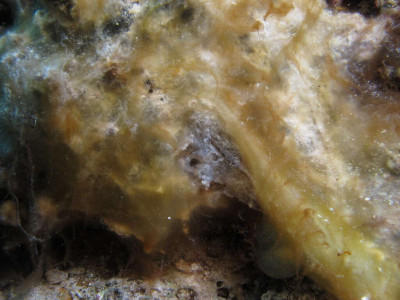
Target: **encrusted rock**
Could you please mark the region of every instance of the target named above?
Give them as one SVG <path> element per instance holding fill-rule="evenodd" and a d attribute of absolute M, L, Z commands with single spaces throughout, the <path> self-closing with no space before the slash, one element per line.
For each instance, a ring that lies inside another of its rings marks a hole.
<path fill-rule="evenodd" d="M 62 282 L 68 278 L 68 273 L 59 269 L 55 268 L 47 271 L 46 270 L 45 277 L 46 279 L 49 283 L 54 284 L 58 284 Z"/>

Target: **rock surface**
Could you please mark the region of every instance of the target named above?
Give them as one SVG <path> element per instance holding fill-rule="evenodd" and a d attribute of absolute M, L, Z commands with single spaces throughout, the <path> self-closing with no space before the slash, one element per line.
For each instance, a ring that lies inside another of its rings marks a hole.
<path fill-rule="evenodd" d="M 51 269 L 46 272 L 45 275 L 47 281 L 52 284 L 58 284 L 67 279 L 68 277 L 68 273 L 60 270 L 58 269 Z"/>
<path fill-rule="evenodd" d="M 1 0 L 0 14 L 6 16 L 0 24 L 0 80 L 1 88 L 0 131 L 1 253 L 5 274 L 10 274 L 5 282 L 16 281 L 41 267 L 51 270 L 60 262 L 66 263 L 77 246 L 75 226 L 88 219 L 109 229 L 110 245 L 101 244 L 103 234 L 98 230 L 80 232 L 100 248 L 108 249 L 102 257 L 110 273 L 121 270 L 130 253 L 154 253 L 166 251 L 176 235 L 185 234 L 189 239 L 202 231 L 190 222 L 199 210 L 223 210 L 238 202 L 245 206 L 235 212 L 245 221 L 248 231 L 238 235 L 247 240 L 261 268 L 270 276 L 278 278 L 300 274 L 308 276 L 340 299 L 399 299 L 400 182 L 399 171 L 400 106 L 399 5 L 394 1 L 327 1 L 317 0 L 169 1 L 83 0 L 55 1 Z M 153 286 L 145 293 L 155 298 L 199 295 L 198 289 L 184 284 L 164 294 L 165 281 L 161 287 Z M 180 258 L 172 263 L 182 273 L 205 274 L 204 262 Z M 223 234 L 219 234 L 222 243 L 216 239 L 202 249 L 214 259 L 225 254 Z M 118 239 L 137 238 L 134 249 L 125 249 Z M 222 297 L 238 297 L 231 287 L 220 286 Z M 247 208 L 258 218 L 242 217 Z M 213 286 L 213 294 L 202 294 L 205 298 L 219 296 Z M 83 245 L 89 255 L 97 249 Z"/>

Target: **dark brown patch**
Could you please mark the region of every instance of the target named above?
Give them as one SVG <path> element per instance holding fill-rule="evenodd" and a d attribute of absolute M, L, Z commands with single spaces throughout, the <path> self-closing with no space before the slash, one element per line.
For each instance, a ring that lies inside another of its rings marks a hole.
<path fill-rule="evenodd" d="M 345 11 L 353 13 L 359 13 L 366 17 L 375 17 L 379 15 L 381 10 L 381 6 L 378 1 L 374 0 L 327 0 L 328 6 L 332 9 L 336 11 Z"/>

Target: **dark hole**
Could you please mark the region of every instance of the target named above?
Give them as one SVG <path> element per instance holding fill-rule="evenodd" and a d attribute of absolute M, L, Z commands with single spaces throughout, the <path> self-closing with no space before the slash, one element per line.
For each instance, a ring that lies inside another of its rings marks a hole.
<path fill-rule="evenodd" d="M 229 292 L 228 288 L 219 288 L 217 291 L 217 293 L 218 297 L 227 298 L 229 297 Z"/>
<path fill-rule="evenodd" d="M 184 23 L 188 23 L 192 21 L 193 19 L 194 13 L 194 9 L 190 7 L 185 9 L 184 9 L 181 14 L 181 18 Z"/>
<path fill-rule="evenodd" d="M 261 216 L 260 212 L 249 209 L 246 205 L 234 200 L 229 203 L 229 207 L 225 209 L 215 209 L 202 207 L 192 213 L 190 221 L 190 230 L 191 234 L 195 235 L 207 242 L 207 245 L 212 246 L 213 242 L 222 243 L 225 247 L 231 251 L 235 251 L 240 250 L 241 254 L 248 246 L 247 238 L 251 239 L 249 228 L 253 228 L 254 224 Z M 240 218 L 238 215 L 237 211 L 241 211 Z M 244 238 L 246 235 L 246 241 Z"/>
<path fill-rule="evenodd" d="M 35 189 L 36 191 L 40 191 L 44 189 L 47 185 L 47 180 L 48 182 L 47 175 L 47 174 L 45 170 L 38 170 L 36 176 L 35 183 L 34 181 Z"/>
<path fill-rule="evenodd" d="M 30 252 L 28 247 L 23 244 L 20 244 L 12 250 L 9 254 L 9 259 L 13 262 L 14 262 L 17 268 L 17 269 L 23 277 L 25 277 L 30 274 L 30 273 L 33 269 L 33 266 L 31 258 L 31 252 Z"/>
<path fill-rule="evenodd" d="M 153 82 L 149 79 L 148 78 L 145 82 L 146 87 L 148 88 L 148 92 L 151 93 L 155 92 L 154 91 L 154 87 Z"/>
<path fill-rule="evenodd" d="M 69 240 L 66 258 L 77 264 L 83 265 L 98 260 L 102 260 L 105 264 L 107 272 L 106 276 L 115 276 L 127 263 L 129 256 L 129 250 L 118 235 L 104 228 L 98 226 L 98 224 L 87 224 L 84 222 L 76 222 L 62 231 L 62 236 Z"/>
<path fill-rule="evenodd" d="M 242 286 L 242 288 L 244 292 L 248 292 L 254 290 L 254 288 L 255 288 L 253 283 L 251 282 L 247 283 L 244 283 Z"/>
<path fill-rule="evenodd" d="M 28 249 L 24 244 L 27 241 L 15 227 L 5 226 L 0 225 L 0 289 L 13 282 L 18 281 L 23 277 L 27 276 L 32 269 L 31 254 Z"/>
<path fill-rule="evenodd" d="M 282 293 L 284 289 L 283 282 L 281 281 L 277 281 L 276 286 L 276 290 L 278 293 Z"/>
<path fill-rule="evenodd" d="M 12 7 L 13 6 L 5 1 L 2 1 L 0 0 L 0 25 L 6 28 L 8 28 L 12 26 L 14 22 L 15 16 L 15 9 Z"/>
<path fill-rule="evenodd" d="M 56 235 L 50 239 L 50 243 L 51 249 L 53 256 L 57 261 L 61 261 L 64 257 L 66 253 L 66 246 L 64 240 L 60 236 Z"/>
<path fill-rule="evenodd" d="M 189 162 L 189 165 L 193 167 L 199 164 L 200 162 L 199 160 L 195 158 L 191 158 Z"/>
<path fill-rule="evenodd" d="M 218 286 L 216 287 L 221 287 L 223 285 L 223 281 L 217 281 L 216 285 Z"/>
<path fill-rule="evenodd" d="M 0 203 L 4 202 L 2 201 L 5 200 L 8 194 L 8 190 L 6 188 L 2 187 L 1 189 L 0 187 L 0 200 L 1 198 Z M 0 183 L 1 185 L 1 180 Z M 5 186 L 5 183 L 4 184 Z"/>

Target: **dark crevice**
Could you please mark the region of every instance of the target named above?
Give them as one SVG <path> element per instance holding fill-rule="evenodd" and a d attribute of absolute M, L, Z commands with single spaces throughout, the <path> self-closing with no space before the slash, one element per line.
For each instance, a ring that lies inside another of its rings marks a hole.
<path fill-rule="evenodd" d="M 128 249 L 127 245 L 120 236 L 104 227 L 98 221 L 98 223 L 91 221 L 89 224 L 84 221 L 79 221 L 68 225 L 58 233 L 58 237 L 57 237 L 59 254 L 63 254 L 65 249 L 64 261 L 73 263 L 74 264 L 83 265 L 97 261 L 101 261 L 106 267 L 107 273 L 102 275 L 107 277 L 117 275 L 128 262 L 130 250 Z"/>
<path fill-rule="evenodd" d="M 379 15 L 381 11 L 381 5 L 378 1 L 374 0 L 327 0 L 329 7 L 336 11 L 345 11 L 353 13 L 359 13 L 366 17 L 375 17 Z"/>
<path fill-rule="evenodd" d="M 14 25 L 17 13 L 17 10 L 14 3 L 11 1 L 0 0 L 0 34 L 7 29 L 11 28 Z"/>
<path fill-rule="evenodd" d="M 33 255 L 36 254 L 32 251 L 36 245 L 34 243 L 30 243 L 25 234 L 18 228 L 11 226 L 0 224 L 0 289 L 6 285 L 14 282 L 18 282 L 30 274 L 34 267 Z"/>

